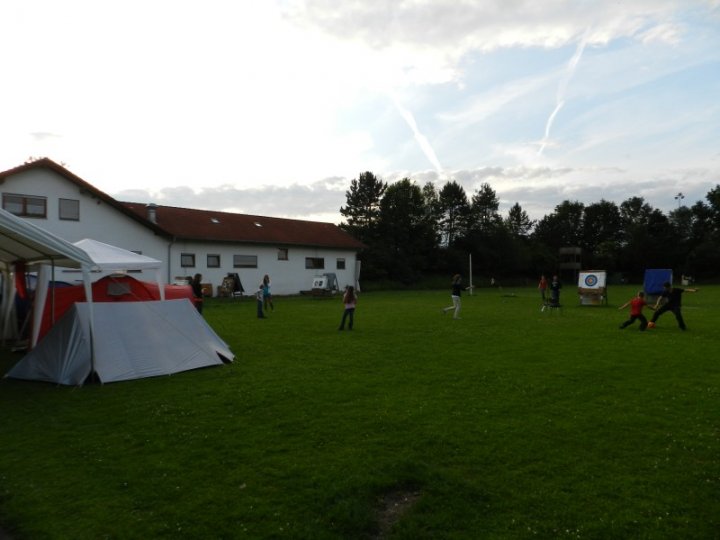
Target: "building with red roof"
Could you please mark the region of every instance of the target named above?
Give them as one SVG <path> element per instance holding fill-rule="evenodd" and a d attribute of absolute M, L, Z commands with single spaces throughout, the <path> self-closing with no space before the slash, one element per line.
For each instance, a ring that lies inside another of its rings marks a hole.
<path fill-rule="evenodd" d="M 329 223 L 164 206 L 151 203 L 121 202 L 101 191 L 50 159 L 43 158 L 0 173 L 0 194 L 3 208 L 71 242 L 90 238 L 149 256 L 164 261 L 163 271 L 169 283 L 200 273 L 215 295 L 226 276 L 238 274 L 247 294 L 253 294 L 266 274 L 270 276 L 273 294 L 294 294 L 310 288 L 316 275 L 335 273 L 340 286 L 357 283 L 358 254 L 363 244 L 336 225 Z"/>

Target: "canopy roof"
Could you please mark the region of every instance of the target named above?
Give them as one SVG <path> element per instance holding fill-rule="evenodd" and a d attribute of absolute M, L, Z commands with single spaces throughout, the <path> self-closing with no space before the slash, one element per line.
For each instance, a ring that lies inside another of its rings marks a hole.
<path fill-rule="evenodd" d="M 95 266 L 88 254 L 80 248 L 25 220 L 19 218 L 0 208 L 0 262 L 4 268 L 17 261 L 23 261 L 27 264 L 53 264 L 57 266 L 72 268 L 91 268 Z"/>
<path fill-rule="evenodd" d="M 88 254 L 96 267 L 103 271 L 120 272 L 131 270 L 158 269 L 162 266 L 162 262 L 156 259 L 132 252 L 116 246 L 111 245 L 91 239 L 84 239 L 74 243 L 74 245 L 80 248 Z"/>

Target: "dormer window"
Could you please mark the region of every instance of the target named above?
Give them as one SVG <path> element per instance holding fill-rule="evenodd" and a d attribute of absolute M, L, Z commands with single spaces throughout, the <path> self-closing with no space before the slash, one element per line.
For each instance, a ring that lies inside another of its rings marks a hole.
<path fill-rule="evenodd" d="M 213 224 L 218 224 L 221 222 L 216 218 L 214 217 L 210 219 Z"/>

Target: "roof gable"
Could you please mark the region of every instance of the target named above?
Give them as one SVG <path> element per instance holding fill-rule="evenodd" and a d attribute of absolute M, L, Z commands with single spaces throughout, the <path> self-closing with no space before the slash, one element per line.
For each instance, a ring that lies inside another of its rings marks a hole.
<path fill-rule="evenodd" d="M 89 193 L 98 199 L 109 205 L 133 220 L 150 229 L 157 234 L 167 236 L 167 232 L 163 230 L 156 224 L 150 221 L 144 216 L 131 211 L 124 205 L 115 199 L 71 172 L 64 167 L 60 165 L 48 158 L 42 158 L 35 161 L 29 162 L 15 168 L 0 172 L 0 183 L 13 176 L 24 172 L 41 169 L 48 169 L 76 185 L 83 191 Z"/>
<path fill-rule="evenodd" d="M 364 244 L 336 225 L 331 223 L 259 216 L 206 210 L 200 210 L 157 205 L 155 209 L 157 224 L 175 237 L 188 240 L 283 245 L 310 246 L 358 250 L 364 248 Z M 141 203 L 124 203 L 129 210 L 145 215 L 148 206 Z"/>
<path fill-rule="evenodd" d="M 258 244 L 265 244 L 281 246 L 301 246 L 356 250 L 364 249 L 365 245 L 335 224 L 330 223 L 260 216 L 205 210 L 201 210 L 155 205 L 155 217 L 151 220 L 148 216 L 148 204 L 118 201 L 48 158 L 42 158 L 5 171 L 0 172 L 0 182 L 17 174 L 37 169 L 49 169 L 156 233 L 161 235 L 195 241 Z"/>

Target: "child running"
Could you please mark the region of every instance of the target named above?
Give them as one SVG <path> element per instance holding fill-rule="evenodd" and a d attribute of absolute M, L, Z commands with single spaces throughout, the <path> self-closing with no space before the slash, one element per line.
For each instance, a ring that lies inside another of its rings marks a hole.
<path fill-rule="evenodd" d="M 629 304 L 630 308 L 630 318 L 621 324 L 619 328 L 623 329 L 632 324 L 637 320 L 640 320 L 640 331 L 644 331 L 648 326 L 648 321 L 642 312 L 643 308 L 647 307 L 654 310 L 652 306 L 647 305 L 645 298 L 645 294 L 643 291 L 639 291 L 636 296 L 618 308 L 620 310 L 624 310 Z"/>
<path fill-rule="evenodd" d="M 461 301 L 462 282 L 462 278 L 460 274 L 455 274 L 452 279 L 451 286 L 451 298 L 454 305 L 446 307 L 441 310 L 444 315 L 449 311 L 454 310 L 454 314 L 453 319 L 460 319 Z M 467 286 L 466 290 L 470 288 Z"/>

